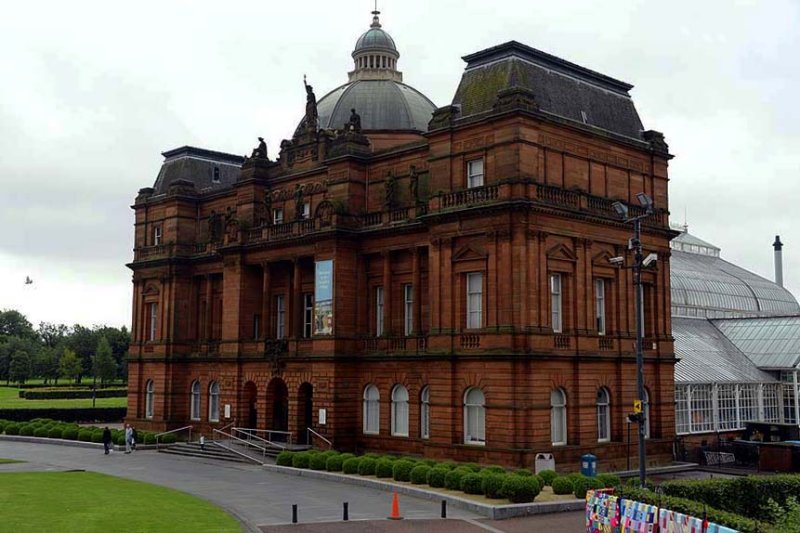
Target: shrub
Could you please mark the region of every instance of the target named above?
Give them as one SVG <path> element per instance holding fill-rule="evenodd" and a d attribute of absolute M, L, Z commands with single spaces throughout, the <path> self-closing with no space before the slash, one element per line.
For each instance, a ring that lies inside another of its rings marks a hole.
<path fill-rule="evenodd" d="M 91 442 L 92 436 L 92 431 L 87 429 L 80 429 L 78 433 L 78 440 L 84 442 Z"/>
<path fill-rule="evenodd" d="M 446 474 L 444 486 L 448 489 L 453 490 L 461 490 L 461 480 L 466 474 L 475 473 L 468 469 L 458 468 L 450 471 Z"/>
<path fill-rule="evenodd" d="M 62 434 L 62 438 L 66 440 L 77 440 L 79 433 L 79 428 L 76 426 L 70 426 L 63 430 Z"/>
<path fill-rule="evenodd" d="M 91 389 L 64 389 L 61 388 L 57 389 L 20 390 L 19 397 L 28 400 L 46 400 L 69 399 L 91 399 L 93 396 Z M 98 389 L 93 397 L 97 398 L 127 397 L 127 388 L 110 388 L 106 389 Z"/>
<path fill-rule="evenodd" d="M 443 462 L 445 463 L 441 463 L 437 466 L 444 468 L 448 470 L 452 470 L 456 469 L 459 465 L 457 463 L 451 462 Z"/>
<path fill-rule="evenodd" d="M 35 430 L 35 426 L 31 424 L 24 424 L 20 427 L 19 434 L 19 435 L 26 436 L 33 436 L 33 434 Z"/>
<path fill-rule="evenodd" d="M 125 436 L 123 431 L 119 431 L 115 432 L 112 432 L 112 441 L 116 444 L 121 446 L 125 445 Z"/>
<path fill-rule="evenodd" d="M 18 435 L 20 431 L 20 425 L 15 423 L 9 423 L 5 428 L 5 433 L 8 435 Z"/>
<path fill-rule="evenodd" d="M 44 415 L 63 422 L 79 422 L 88 421 L 111 422 L 119 422 L 126 416 L 127 408 L 123 407 L 115 408 L 90 408 L 50 408 L 0 409 L 0 418 L 12 421 L 21 422 L 33 421 L 34 419 L 40 422 L 47 422 L 52 420 L 35 417 Z"/>
<path fill-rule="evenodd" d="M 572 481 L 569 477 L 563 476 L 558 476 L 551 481 L 552 490 L 554 494 L 559 495 L 565 495 L 573 493 L 574 489 L 574 485 Z"/>
<path fill-rule="evenodd" d="M 49 429 L 46 427 L 40 427 L 33 430 L 33 436 L 47 438 L 49 433 Z"/>
<path fill-rule="evenodd" d="M 93 431 L 92 434 L 91 438 L 91 442 L 97 443 L 101 443 L 102 441 L 102 431 Z"/>
<path fill-rule="evenodd" d="M 296 468 L 309 468 L 311 458 L 311 454 L 307 452 L 300 452 L 293 455 L 292 461 L 292 466 Z"/>
<path fill-rule="evenodd" d="M 430 468 L 434 468 L 438 466 L 439 464 L 436 460 L 428 459 L 427 459 L 420 461 L 424 464 L 430 467 Z"/>
<path fill-rule="evenodd" d="M 277 455 L 276 460 L 276 465 L 281 466 L 293 466 L 293 458 L 296 453 L 289 451 L 282 451 Z"/>
<path fill-rule="evenodd" d="M 416 465 L 416 463 L 412 461 L 401 459 L 402 460 L 395 461 L 393 465 L 393 479 L 397 481 L 410 481 L 410 476 L 411 472 Z"/>
<path fill-rule="evenodd" d="M 597 475 L 597 480 L 602 484 L 602 488 L 612 488 L 621 485 L 621 480 L 619 476 L 612 474 L 608 474 L 606 473 Z"/>
<path fill-rule="evenodd" d="M 428 485 L 435 488 L 444 487 L 445 483 L 445 479 L 446 475 L 451 471 L 441 467 L 436 468 L 432 468 L 428 473 L 427 480 Z"/>
<path fill-rule="evenodd" d="M 546 485 L 552 485 L 553 480 L 557 477 L 556 471 L 551 470 L 544 470 L 536 474 L 543 478 Z"/>
<path fill-rule="evenodd" d="M 508 475 L 504 474 L 490 473 L 483 476 L 482 488 L 482 492 L 487 498 L 494 499 L 499 499 L 503 497 L 501 491 L 503 483 Z"/>
<path fill-rule="evenodd" d="M 342 471 L 344 461 L 352 457 L 352 455 L 346 454 L 341 454 L 337 455 L 334 455 L 327 458 L 325 467 L 327 471 L 334 472 L 338 472 Z"/>
<path fill-rule="evenodd" d="M 492 465 L 481 470 L 481 473 L 486 474 L 484 473 L 505 474 L 507 470 L 500 466 L 496 465 Z"/>
<path fill-rule="evenodd" d="M 526 469 L 519 469 L 514 472 L 515 475 L 517 475 L 525 477 L 529 477 L 533 475 L 533 474 L 530 470 Z"/>
<path fill-rule="evenodd" d="M 375 472 L 376 477 L 381 478 L 392 478 L 393 474 L 393 470 L 394 462 L 384 458 L 377 461 Z"/>
<path fill-rule="evenodd" d="M 428 475 L 432 469 L 429 465 L 425 464 L 420 464 L 411 469 L 410 480 L 412 484 L 422 485 L 427 483 Z"/>
<path fill-rule="evenodd" d="M 173 444 L 177 442 L 177 438 L 176 434 L 172 433 L 168 434 L 165 434 L 159 438 L 159 443 L 168 444 Z"/>
<path fill-rule="evenodd" d="M 53 438 L 60 439 L 62 438 L 63 432 L 68 428 L 65 426 L 54 426 L 49 430 L 48 435 L 49 438 Z"/>
<path fill-rule="evenodd" d="M 538 481 L 534 477 L 515 476 L 511 475 L 506 477 L 501 487 L 501 495 L 509 500 L 513 503 L 523 503 L 532 502 L 539 493 L 540 489 Z"/>
<path fill-rule="evenodd" d="M 0 420 L 0 433 L 1 435 L 4 431 L 5 426 L 9 423 L 4 420 Z"/>
<path fill-rule="evenodd" d="M 359 457 L 352 457 L 343 461 L 342 470 L 345 474 L 358 474 L 359 472 L 360 464 L 363 459 Z"/>
<path fill-rule="evenodd" d="M 146 445 L 155 444 L 155 433 L 149 432 L 145 432 L 143 433 L 145 434 L 137 436 L 139 437 L 139 442 L 140 442 Z"/>
<path fill-rule="evenodd" d="M 361 461 L 358 468 L 358 474 L 364 476 L 370 475 L 374 475 L 376 468 L 377 464 L 377 460 L 373 458 L 369 457 L 364 457 Z"/>
<path fill-rule="evenodd" d="M 468 469 L 476 473 L 481 471 L 481 466 L 475 463 L 465 463 L 461 465 L 459 465 L 459 467 Z"/>
<path fill-rule="evenodd" d="M 462 477 L 461 482 L 461 490 L 468 494 L 483 494 L 482 484 L 483 482 L 483 476 L 479 474 L 475 473 L 470 473 Z"/>
<path fill-rule="evenodd" d="M 597 489 L 604 488 L 603 484 L 597 477 L 585 477 L 585 476 L 576 480 L 574 484 L 574 496 L 579 499 L 584 499 L 588 490 L 591 489 Z"/>
<path fill-rule="evenodd" d="M 329 456 L 323 453 L 315 454 L 310 457 L 309 464 L 310 469 L 315 470 L 325 470 L 326 466 L 327 460 Z"/>

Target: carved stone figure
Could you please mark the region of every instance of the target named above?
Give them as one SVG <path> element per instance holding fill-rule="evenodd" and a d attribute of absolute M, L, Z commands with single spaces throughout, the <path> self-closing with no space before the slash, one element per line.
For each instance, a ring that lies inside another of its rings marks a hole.
<path fill-rule="evenodd" d="M 209 241 L 214 242 L 219 240 L 221 236 L 220 233 L 220 216 L 213 209 L 208 219 L 208 229 Z"/>
<path fill-rule="evenodd" d="M 318 115 L 316 98 L 312 86 L 306 83 L 305 74 L 303 80 L 307 98 L 305 119 L 307 131 L 317 131 Z"/>
<path fill-rule="evenodd" d="M 410 166 L 409 187 L 410 197 L 414 200 L 415 204 L 419 203 L 418 186 L 418 175 L 415 164 Z"/>
<path fill-rule="evenodd" d="M 384 204 L 386 208 L 390 209 L 394 207 L 396 200 L 396 189 L 397 181 L 391 171 L 390 171 L 387 178 L 385 182 L 384 199 Z"/>
<path fill-rule="evenodd" d="M 294 194 L 295 211 L 296 215 L 295 215 L 298 220 L 303 218 L 303 213 L 302 209 L 305 185 L 298 184 L 295 189 Z"/>
<path fill-rule="evenodd" d="M 255 159 L 267 159 L 267 147 L 263 137 L 258 137 L 259 143 L 257 147 L 253 149 L 251 157 Z"/>
<path fill-rule="evenodd" d="M 264 215 L 262 220 L 262 224 L 271 225 L 272 221 L 272 192 L 269 188 L 265 190 L 264 196 L 263 207 Z"/>
<path fill-rule="evenodd" d="M 351 114 L 349 120 L 345 125 L 345 131 L 350 132 L 361 133 L 361 117 L 357 114 L 355 108 L 351 109 Z"/>

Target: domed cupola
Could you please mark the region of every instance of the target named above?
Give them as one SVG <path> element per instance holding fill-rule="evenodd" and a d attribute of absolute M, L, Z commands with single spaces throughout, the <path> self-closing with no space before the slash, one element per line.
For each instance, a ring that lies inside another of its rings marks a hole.
<path fill-rule="evenodd" d="M 395 81 L 402 82 L 402 73 L 396 70 L 397 61 L 399 56 L 394 40 L 387 32 L 383 30 L 379 20 L 380 11 L 372 11 L 373 20 L 369 30 L 362 34 L 357 41 L 352 56 L 354 60 L 354 70 L 349 73 L 349 82 L 368 79 L 390 79 Z"/>

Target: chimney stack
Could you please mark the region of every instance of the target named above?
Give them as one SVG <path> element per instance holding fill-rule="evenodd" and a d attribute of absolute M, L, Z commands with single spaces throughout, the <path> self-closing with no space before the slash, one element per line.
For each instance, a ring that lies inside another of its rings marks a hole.
<path fill-rule="evenodd" d="M 783 287 L 783 279 L 782 256 L 782 250 L 783 244 L 780 240 L 780 236 L 776 234 L 775 241 L 773 244 L 774 252 L 775 282 L 780 286 Z"/>

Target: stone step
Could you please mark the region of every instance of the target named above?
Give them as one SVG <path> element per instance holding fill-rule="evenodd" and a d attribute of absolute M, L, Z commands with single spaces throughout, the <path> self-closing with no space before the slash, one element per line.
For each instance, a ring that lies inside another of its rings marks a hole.
<path fill-rule="evenodd" d="M 204 451 L 194 452 L 194 451 L 169 448 L 159 449 L 160 453 L 183 456 L 226 461 L 249 464 L 252 464 L 256 461 L 249 461 L 242 457 L 235 454 L 228 454 L 224 455 L 205 453 Z"/>

